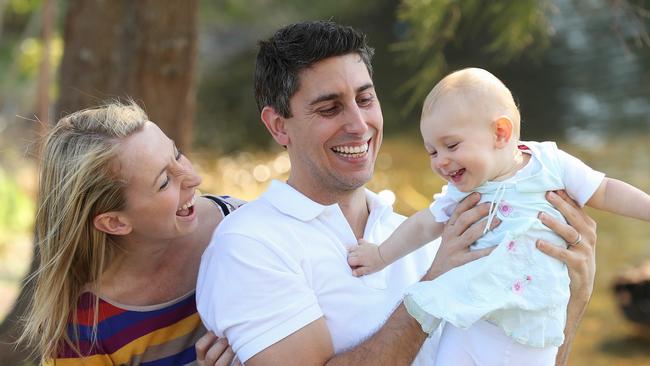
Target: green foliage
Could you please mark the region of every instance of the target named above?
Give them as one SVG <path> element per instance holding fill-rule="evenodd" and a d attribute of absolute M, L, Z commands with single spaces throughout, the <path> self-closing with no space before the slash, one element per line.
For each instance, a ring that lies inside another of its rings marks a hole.
<path fill-rule="evenodd" d="M 533 58 L 549 45 L 550 26 L 547 15 L 552 9 L 551 4 L 548 0 L 524 0 L 487 2 L 475 0 L 403 0 L 398 10 L 398 19 L 407 24 L 402 40 L 394 45 L 393 49 L 401 53 L 403 61 L 419 71 L 403 85 L 401 92 L 411 94 L 405 109 L 410 110 L 418 103 L 435 83 L 448 69 L 446 54 L 453 48 L 460 49 L 465 53 L 473 52 L 480 56 L 487 56 L 497 65 L 502 65 L 524 56 Z"/>
<path fill-rule="evenodd" d="M 33 220 L 34 212 L 34 207 L 33 200 L 19 187 L 17 182 L 0 167 L 0 203 L 0 237 L 10 237 L 16 234 L 24 234 L 30 231 Z"/>
<path fill-rule="evenodd" d="M 10 10 L 14 13 L 19 15 L 23 15 L 31 13 L 41 7 L 42 0 L 11 0 L 9 4 Z"/>

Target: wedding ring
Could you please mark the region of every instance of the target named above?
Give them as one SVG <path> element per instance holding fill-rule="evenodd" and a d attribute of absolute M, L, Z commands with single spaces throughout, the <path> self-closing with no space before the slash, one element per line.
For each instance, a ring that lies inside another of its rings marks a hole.
<path fill-rule="evenodd" d="M 573 242 L 568 244 L 569 246 L 573 246 L 577 245 L 581 242 L 582 238 L 581 234 L 579 232 L 578 235 L 577 239 Z"/>

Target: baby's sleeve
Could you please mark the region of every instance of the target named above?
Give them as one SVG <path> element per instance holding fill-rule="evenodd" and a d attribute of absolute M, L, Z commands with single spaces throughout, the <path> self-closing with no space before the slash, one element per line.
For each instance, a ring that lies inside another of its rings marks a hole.
<path fill-rule="evenodd" d="M 562 168 L 562 178 L 567 192 L 571 197 L 577 201 L 580 206 L 584 206 L 592 196 L 600 185 L 606 174 L 593 169 L 579 159 L 559 149 L 558 154 L 559 162 Z"/>
<path fill-rule="evenodd" d="M 442 186 L 441 192 L 433 195 L 434 201 L 430 204 L 429 209 L 433 216 L 436 222 L 443 223 L 449 220 L 450 217 L 453 212 L 458 204 L 458 201 L 454 200 L 448 191 L 448 185 Z"/>

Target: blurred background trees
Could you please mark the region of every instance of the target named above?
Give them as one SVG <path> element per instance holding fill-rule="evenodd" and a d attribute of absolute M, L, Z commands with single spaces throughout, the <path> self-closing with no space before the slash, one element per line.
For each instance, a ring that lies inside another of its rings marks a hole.
<path fill-rule="evenodd" d="M 150 117 L 184 148 L 191 147 L 208 190 L 253 199 L 272 178 L 282 178 L 289 168 L 286 156 L 275 146 L 260 123 L 252 89 L 256 43 L 287 23 L 308 19 L 329 19 L 364 30 L 375 50 L 375 82 L 383 108 L 386 137 L 370 187 L 394 198 L 397 209 L 406 214 L 425 206 L 442 183 L 430 172 L 418 138 L 419 106 L 432 85 L 449 71 L 470 66 L 487 68 L 509 85 L 522 110 L 523 139 L 556 139 L 598 169 L 650 191 L 650 11 L 650 0 L 398 0 L 305 2 L 301 0 L 135 0 L 0 0 L 0 161 L 0 314 L 9 310 L 18 292 L 17 284 L 29 265 L 29 255 L 15 254 L 13 247 L 29 248 L 34 189 L 34 167 L 40 122 L 53 123 L 64 113 L 99 104 L 107 99 L 131 97 L 144 106 Z M 585 360 L 592 365 L 650 362 L 649 342 L 634 348 L 638 338 L 589 341 L 605 323 L 621 335 L 629 332 L 612 313 L 614 306 L 606 288 L 617 267 L 641 257 L 650 257 L 649 228 L 603 217 L 600 236 L 599 275 L 596 293 L 574 350 L 574 360 Z M 47 58 L 53 75 L 45 87 L 50 96 L 48 113 L 38 113 L 39 69 Z M 47 48 L 40 34 L 49 14 L 42 9 L 48 1 L 54 3 L 52 37 Z M 0 346 L 0 364 L 16 364 L 7 360 L 8 351 Z M 614 250 L 617 245 L 634 243 L 629 250 Z"/>

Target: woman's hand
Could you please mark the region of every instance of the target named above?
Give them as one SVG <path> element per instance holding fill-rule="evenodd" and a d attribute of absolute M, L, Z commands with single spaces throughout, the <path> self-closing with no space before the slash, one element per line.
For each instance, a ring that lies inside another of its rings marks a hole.
<path fill-rule="evenodd" d="M 470 251 L 469 246 L 482 236 L 488 220 L 478 221 L 488 215 L 489 207 L 489 202 L 476 206 L 480 199 L 480 194 L 476 193 L 472 193 L 459 203 L 444 228 L 441 237 L 441 243 L 433 262 L 429 270 L 422 280 L 432 280 L 451 269 L 487 255 L 495 248 L 493 247 Z M 500 223 L 499 219 L 495 217 L 491 225 L 491 229 L 495 227 Z"/>
<path fill-rule="evenodd" d="M 567 249 L 555 246 L 543 240 L 538 240 L 537 245 L 538 249 L 551 256 L 566 263 L 569 272 L 571 297 L 586 306 L 593 290 L 596 266 L 595 262 L 596 230 L 596 222 L 592 219 L 563 191 L 548 192 L 546 198 L 565 218 L 568 224 L 563 223 L 549 215 L 541 213 L 539 217 L 543 224 L 547 226 L 567 242 Z"/>
<path fill-rule="evenodd" d="M 229 345 L 226 338 L 218 338 L 213 332 L 209 331 L 196 342 L 195 346 L 197 357 L 197 362 L 199 366 L 242 366 Z"/>

